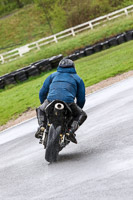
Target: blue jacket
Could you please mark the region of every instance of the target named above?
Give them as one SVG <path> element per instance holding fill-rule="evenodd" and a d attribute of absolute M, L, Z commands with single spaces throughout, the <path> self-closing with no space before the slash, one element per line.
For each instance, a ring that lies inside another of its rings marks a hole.
<path fill-rule="evenodd" d="M 50 101 L 57 100 L 61 100 L 67 103 L 71 103 L 74 102 L 75 97 L 77 100 L 77 105 L 82 109 L 85 103 L 85 88 L 83 80 L 76 74 L 76 72 L 75 68 L 66 68 L 58 67 L 56 72 L 47 77 L 47 78 L 44 82 L 42 88 L 40 89 L 39 96 L 41 104 L 43 103 L 46 98 Z"/>

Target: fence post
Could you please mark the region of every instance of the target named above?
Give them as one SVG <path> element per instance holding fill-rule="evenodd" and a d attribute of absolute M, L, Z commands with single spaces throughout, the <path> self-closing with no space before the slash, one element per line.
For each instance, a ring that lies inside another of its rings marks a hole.
<path fill-rule="evenodd" d="M 89 26 L 92 30 L 93 28 L 93 26 L 91 22 L 89 22 Z"/>
<path fill-rule="evenodd" d="M 58 42 L 56 35 L 54 35 L 54 40 L 57 44 Z"/>
<path fill-rule="evenodd" d="M 40 49 L 39 44 L 36 42 L 36 46 L 39 51 Z"/>
<path fill-rule="evenodd" d="M 107 20 L 109 21 L 110 20 L 109 15 L 106 15 Z"/>
<path fill-rule="evenodd" d="M 23 56 L 20 50 L 18 48 L 18 51 L 21 58 Z"/>
<path fill-rule="evenodd" d="M 1 55 L 0 55 L 2 63 L 3 65 L 4 63 L 4 57 Z"/>
<path fill-rule="evenodd" d="M 127 9 L 124 9 L 126 16 L 128 16 L 128 13 Z"/>
<path fill-rule="evenodd" d="M 73 28 L 71 28 L 72 35 L 75 36 L 75 33 Z"/>

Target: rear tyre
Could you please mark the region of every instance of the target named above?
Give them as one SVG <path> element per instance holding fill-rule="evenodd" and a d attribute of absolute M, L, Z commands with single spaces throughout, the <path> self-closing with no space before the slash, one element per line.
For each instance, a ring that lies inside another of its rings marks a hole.
<path fill-rule="evenodd" d="M 45 157 L 46 160 L 51 163 L 54 162 L 58 161 L 57 160 L 60 148 L 59 142 L 61 130 L 61 126 L 59 126 L 55 128 L 53 124 L 52 123 L 49 129 L 47 144 L 46 148 Z"/>

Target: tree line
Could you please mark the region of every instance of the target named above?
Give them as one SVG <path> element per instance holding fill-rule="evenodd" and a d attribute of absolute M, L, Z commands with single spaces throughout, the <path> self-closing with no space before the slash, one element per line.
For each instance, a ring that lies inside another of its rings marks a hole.
<path fill-rule="evenodd" d="M 4 16 L 17 9 L 21 9 L 22 8 L 26 5 L 28 4 L 32 4 L 42 11 L 46 22 L 48 23 L 51 34 L 53 34 L 66 28 L 68 28 L 79 24 L 105 14 L 132 4 L 132 0 L 75 0 L 25 0 L 0 0 L 0 16 Z"/>
<path fill-rule="evenodd" d="M 34 0 L 34 3 L 41 9 L 42 9 L 46 19 L 48 23 L 52 34 L 55 32 L 61 31 L 62 30 L 85 22 L 95 18 L 99 16 L 101 16 L 118 9 L 125 7 L 129 5 L 132 5 L 132 0 L 75 0 Z"/>

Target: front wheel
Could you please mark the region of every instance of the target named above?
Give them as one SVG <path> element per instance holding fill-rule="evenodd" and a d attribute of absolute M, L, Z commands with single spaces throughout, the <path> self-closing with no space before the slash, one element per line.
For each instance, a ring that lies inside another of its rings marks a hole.
<path fill-rule="evenodd" d="M 52 162 L 56 162 L 58 157 L 58 154 L 60 150 L 60 146 L 59 143 L 61 131 L 61 126 L 59 126 L 55 128 L 53 124 L 51 124 L 49 130 L 47 143 L 45 155 L 45 159 L 49 162 L 51 163 Z"/>

